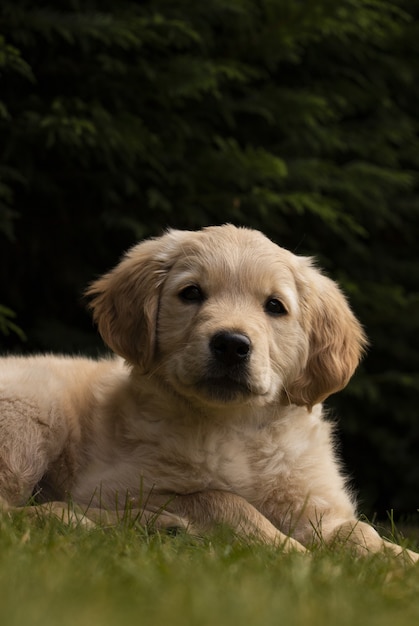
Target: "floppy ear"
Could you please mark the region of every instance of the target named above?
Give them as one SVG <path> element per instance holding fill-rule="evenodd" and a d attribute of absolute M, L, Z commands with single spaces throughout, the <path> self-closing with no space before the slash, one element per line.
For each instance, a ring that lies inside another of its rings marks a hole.
<path fill-rule="evenodd" d="M 147 371 L 153 359 L 156 340 L 156 329 L 158 305 L 161 287 L 178 254 L 180 242 L 187 236 L 185 232 L 171 230 L 161 237 L 145 241 L 133 247 L 126 253 L 121 261 L 114 269 L 97 280 L 87 289 L 86 295 L 92 297 L 89 307 L 93 310 L 93 318 L 103 339 L 111 349 L 132 364 L 138 365 Z"/>
<path fill-rule="evenodd" d="M 307 406 L 310 410 L 313 405 L 322 401 L 332 394 L 346 386 L 359 362 L 368 342 L 360 324 L 352 312 L 345 297 L 335 283 L 310 266 L 304 276 L 302 290 L 302 300 L 305 329 L 308 335 L 309 345 L 308 360 L 303 370 L 287 390 L 292 403 Z"/>

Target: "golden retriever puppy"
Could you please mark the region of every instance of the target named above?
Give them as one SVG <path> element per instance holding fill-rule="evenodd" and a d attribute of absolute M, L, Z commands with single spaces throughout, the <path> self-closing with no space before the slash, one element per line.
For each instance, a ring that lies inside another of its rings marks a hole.
<path fill-rule="evenodd" d="M 383 541 L 371 526 L 356 520 L 355 505 L 336 460 L 330 424 L 323 419 L 321 401 L 347 384 L 366 345 L 365 335 L 336 284 L 319 272 L 309 258 L 298 257 L 273 243 L 257 231 L 226 225 L 194 232 L 168 231 L 164 236 L 138 244 L 129 251 L 116 268 L 93 283 L 88 291 L 95 321 L 105 342 L 117 356 L 97 361 L 80 358 L 48 356 L 0 359 L 0 493 L 4 509 L 25 505 L 32 496 L 41 506 L 70 519 L 82 515 L 84 520 L 115 521 L 128 506 L 146 523 L 152 518 L 159 527 L 182 526 L 200 534 L 218 524 L 226 524 L 239 534 L 301 551 L 319 542 L 345 541 L 360 551 L 390 550 L 396 554 L 408 553 L 398 546 Z M 419 556 L 409 551 L 412 561 Z"/>

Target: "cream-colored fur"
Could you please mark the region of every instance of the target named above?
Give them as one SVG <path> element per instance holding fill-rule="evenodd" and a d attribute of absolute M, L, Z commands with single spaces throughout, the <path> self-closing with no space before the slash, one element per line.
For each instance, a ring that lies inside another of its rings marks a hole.
<path fill-rule="evenodd" d="M 259 232 L 227 225 L 195 232 L 173 231 L 133 247 L 113 270 L 96 281 L 88 291 L 95 320 L 106 343 L 118 356 L 101 360 L 53 356 L 0 359 L 0 492 L 4 508 L 21 507 L 33 496 L 40 504 L 27 510 L 48 509 L 71 520 L 114 522 L 129 505 L 145 524 L 152 519 L 159 527 L 180 526 L 201 533 L 220 522 L 231 526 L 236 532 L 302 550 L 316 542 L 347 541 L 362 551 L 388 549 L 400 555 L 403 549 L 383 541 L 371 527 L 356 520 L 355 505 L 335 458 L 331 425 L 323 418 L 321 401 L 346 385 L 358 363 L 367 340 L 336 284 L 321 274 L 308 258 L 298 257 L 272 243 Z"/>

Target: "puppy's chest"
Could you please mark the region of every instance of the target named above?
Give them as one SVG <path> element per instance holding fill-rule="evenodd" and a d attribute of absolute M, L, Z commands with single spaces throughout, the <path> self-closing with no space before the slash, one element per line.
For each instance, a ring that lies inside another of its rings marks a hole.
<path fill-rule="evenodd" d="M 231 491 L 253 501 L 260 495 L 261 485 L 268 490 L 285 471 L 286 463 L 281 446 L 265 433 L 261 432 L 249 434 L 233 430 L 219 431 L 221 432 L 187 434 L 180 438 L 169 439 L 160 443 L 157 463 L 153 463 L 146 450 L 147 444 L 143 449 L 143 460 L 147 459 L 147 472 L 153 476 L 155 487 L 159 490 L 180 493 L 188 493 L 208 489 L 217 489 Z"/>

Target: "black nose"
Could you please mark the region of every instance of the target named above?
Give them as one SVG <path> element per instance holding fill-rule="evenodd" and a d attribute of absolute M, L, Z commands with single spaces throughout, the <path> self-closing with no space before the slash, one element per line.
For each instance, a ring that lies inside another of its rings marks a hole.
<path fill-rule="evenodd" d="M 210 342 L 210 348 L 212 353 L 217 360 L 228 366 L 240 364 L 244 363 L 249 358 L 251 350 L 251 342 L 248 336 L 237 332 L 221 331 L 213 336 Z"/>

